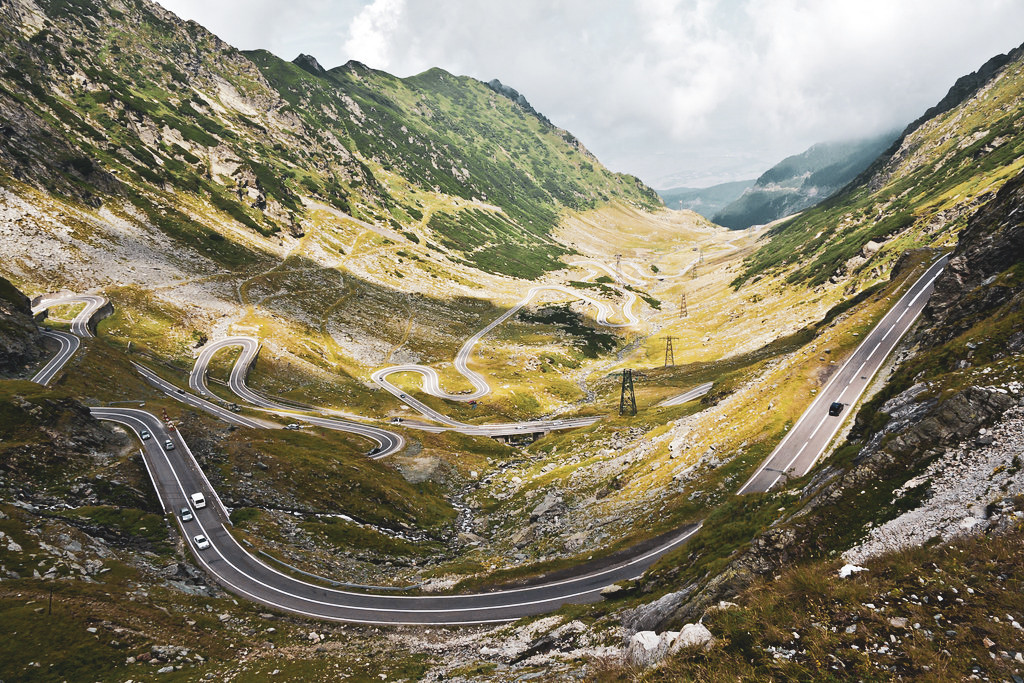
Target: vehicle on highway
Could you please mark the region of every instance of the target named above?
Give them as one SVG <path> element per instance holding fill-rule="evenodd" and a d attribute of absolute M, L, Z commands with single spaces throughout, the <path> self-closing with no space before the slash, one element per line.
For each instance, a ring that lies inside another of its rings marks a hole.
<path fill-rule="evenodd" d="M 177 388 L 176 391 L 179 394 L 185 394 L 185 391 L 181 388 Z"/>
<path fill-rule="evenodd" d="M 292 430 L 298 430 L 300 429 L 300 425 L 296 423 L 291 423 L 287 425 L 286 425 L 285 429 Z"/>
<path fill-rule="evenodd" d="M 210 543 L 205 535 L 200 534 L 193 537 L 196 547 L 200 550 L 204 550 L 210 547 Z"/>
<path fill-rule="evenodd" d="M 836 416 L 840 415 L 842 411 L 845 406 L 846 405 L 838 401 L 833 403 L 829 406 L 828 413 L 831 416 Z"/>
<path fill-rule="evenodd" d="M 180 517 L 183 522 L 191 521 L 194 517 L 191 509 L 187 507 L 183 507 L 181 510 Z"/>
<path fill-rule="evenodd" d="M 204 495 L 200 492 L 192 493 L 190 497 L 193 505 L 196 509 L 200 509 L 206 507 L 206 503 Z"/>
<path fill-rule="evenodd" d="M 175 446 L 172 440 L 168 439 L 167 439 L 164 444 L 165 449 L 168 450 L 174 450 Z"/>
<path fill-rule="evenodd" d="M 392 423 L 398 424 L 402 422 L 402 418 L 400 417 L 394 417 L 389 421 Z"/>
<path fill-rule="evenodd" d="M 140 438 L 144 441 L 150 440 L 151 436 L 150 432 L 147 430 L 143 429 L 140 433 Z"/>
<path fill-rule="evenodd" d="M 402 393 L 400 395 L 401 400 L 407 398 L 406 394 Z"/>

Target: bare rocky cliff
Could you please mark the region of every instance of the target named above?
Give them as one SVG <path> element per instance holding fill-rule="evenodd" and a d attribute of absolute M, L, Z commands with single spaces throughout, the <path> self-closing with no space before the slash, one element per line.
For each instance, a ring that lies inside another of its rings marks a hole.
<path fill-rule="evenodd" d="M 45 354 L 42 336 L 33 319 L 29 299 L 4 278 L 0 276 L 0 376 L 7 377 L 21 376 Z"/>

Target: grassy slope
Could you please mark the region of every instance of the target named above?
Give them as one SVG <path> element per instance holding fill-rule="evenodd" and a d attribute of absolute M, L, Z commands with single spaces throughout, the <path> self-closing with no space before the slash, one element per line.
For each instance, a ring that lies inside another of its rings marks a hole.
<path fill-rule="evenodd" d="M 1020 621 L 1024 606 L 1020 589 L 1024 580 L 1024 532 L 1019 525 L 1005 536 L 984 537 L 894 553 L 866 562 L 868 571 L 849 579 L 838 579 L 836 561 L 822 561 L 785 570 L 776 580 L 757 582 L 738 598 L 739 607 L 709 612 L 704 622 L 719 640 L 709 652 L 681 652 L 661 668 L 644 673 L 615 665 L 600 667 L 595 680 L 678 681 L 756 680 L 760 681 L 891 680 L 898 676 L 908 679 L 931 681 L 959 680 L 975 673 L 1006 681 L 1022 667 L 1013 660 L 1013 650 L 1021 650 L 1020 632 L 1006 615 Z"/>
<path fill-rule="evenodd" d="M 609 173 L 572 137 L 477 81 L 435 70 L 404 80 L 351 63 L 318 77 L 262 51 L 243 55 L 193 23 L 186 24 L 145 0 L 126 2 L 123 11 L 89 0 L 48 0 L 40 3 L 47 19 L 41 30 L 20 26 L 15 14 L 0 27 L 5 50 L 0 59 L 0 100 L 17 125 L 0 139 L 0 168 L 12 177 L 95 206 L 111 200 L 126 202 L 166 234 L 234 269 L 251 260 L 245 233 L 266 237 L 283 230 L 299 232 L 307 210 L 302 198 L 313 198 L 369 221 L 407 231 L 422 220 L 433 196 L 482 201 L 474 212 L 450 211 L 432 221 L 449 245 L 477 267 L 531 278 L 554 268 L 565 249 L 548 236 L 563 209 L 577 210 L 619 199 L 654 209 L 661 201 L 635 178 Z M 53 70 L 53 64 L 73 65 L 68 73 Z"/>
<path fill-rule="evenodd" d="M 354 62 L 314 75 L 265 51 L 246 53 L 310 128 L 330 129 L 359 157 L 422 187 L 467 200 L 481 200 L 483 207 L 433 214 L 427 222 L 443 246 L 464 252 L 468 262 L 487 271 L 533 277 L 558 266 L 556 259 L 565 250 L 547 236 L 558 220 L 559 208 L 588 209 L 616 198 L 653 208 L 661 202 L 634 178 L 608 172 L 568 132 L 560 130 L 472 78 L 455 76 L 437 68 L 403 80 Z M 383 204 L 391 213 L 384 218 L 413 224 L 422 217 L 423 203 L 412 196 L 387 196 Z"/>

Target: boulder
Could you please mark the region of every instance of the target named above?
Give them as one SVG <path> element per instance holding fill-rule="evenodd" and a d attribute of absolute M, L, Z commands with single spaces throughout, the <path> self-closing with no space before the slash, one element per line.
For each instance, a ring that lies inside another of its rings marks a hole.
<path fill-rule="evenodd" d="M 668 653 L 672 642 L 678 634 L 677 632 L 666 632 L 660 635 L 653 631 L 639 631 L 630 638 L 627 648 L 626 657 L 633 665 L 646 668 L 659 663 Z"/>
<path fill-rule="evenodd" d="M 711 633 L 703 624 L 698 623 L 696 624 L 686 624 L 671 643 L 669 652 L 674 653 L 683 648 L 696 648 L 701 647 L 705 649 L 710 649 L 713 644 L 714 639 Z"/>
<path fill-rule="evenodd" d="M 552 516 L 559 513 L 564 507 L 562 504 L 562 497 L 553 491 L 549 491 L 541 502 L 533 510 L 530 515 L 530 521 L 534 522 L 546 516 Z"/>
<path fill-rule="evenodd" d="M 657 665 L 668 655 L 686 648 L 702 648 L 709 649 L 715 640 L 709 630 L 702 624 L 685 624 L 681 631 L 669 631 L 659 634 L 653 631 L 639 631 L 630 638 L 627 648 L 626 657 L 633 665 L 641 667 L 648 667 Z"/>
<path fill-rule="evenodd" d="M 600 592 L 601 596 L 606 598 L 614 595 L 624 590 L 624 588 L 617 584 L 612 584 L 603 588 Z"/>

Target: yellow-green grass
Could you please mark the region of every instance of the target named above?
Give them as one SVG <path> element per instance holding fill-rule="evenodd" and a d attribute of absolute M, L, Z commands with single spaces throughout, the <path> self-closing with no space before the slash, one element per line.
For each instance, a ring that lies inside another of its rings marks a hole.
<path fill-rule="evenodd" d="M 251 483 L 267 488 L 286 500 L 291 499 L 313 511 L 332 514 L 344 514 L 375 524 L 394 527 L 403 523 L 424 530 L 438 532 L 454 519 L 454 513 L 434 483 L 411 484 L 386 463 L 366 458 L 363 438 L 336 431 L 236 430 L 220 443 L 224 459 L 216 464 L 224 491 L 232 496 L 238 472 L 251 473 Z M 268 466 L 265 470 L 257 466 L 258 461 Z"/>
<path fill-rule="evenodd" d="M 605 662 L 596 677 L 598 681 L 753 680 L 887 680 L 895 676 L 924 681 L 942 681 L 965 678 L 978 669 L 993 679 L 1009 678 L 1018 666 L 1012 657 L 1002 657 L 998 652 L 1019 650 L 1020 635 L 1007 615 L 1019 619 L 1024 606 L 1020 590 L 1024 533 L 1019 525 L 1004 535 L 982 536 L 894 552 L 863 562 L 868 570 L 846 579 L 837 577 L 838 561 L 820 561 L 784 569 L 777 577 L 758 580 L 735 599 L 739 607 L 709 612 L 702 621 L 717 639 L 708 652 L 685 651 L 673 656 L 659 669 L 640 671 L 619 663 Z M 774 657 L 771 648 L 795 651 L 789 657 Z"/>

